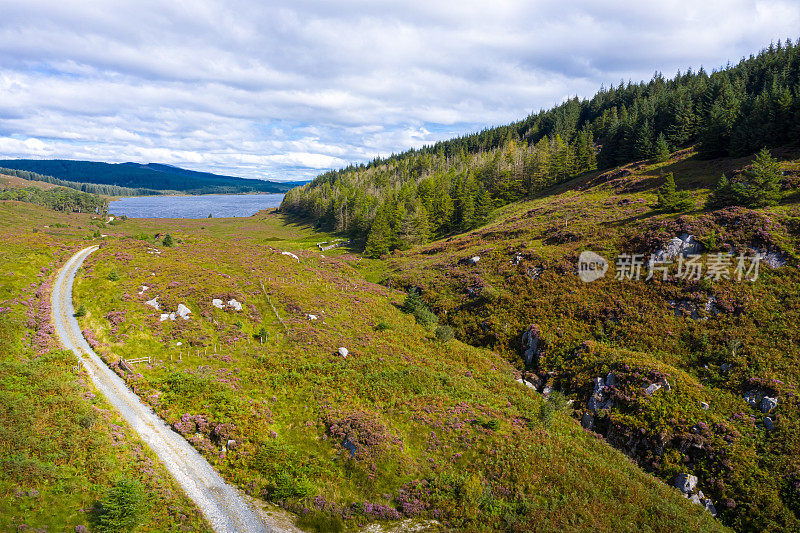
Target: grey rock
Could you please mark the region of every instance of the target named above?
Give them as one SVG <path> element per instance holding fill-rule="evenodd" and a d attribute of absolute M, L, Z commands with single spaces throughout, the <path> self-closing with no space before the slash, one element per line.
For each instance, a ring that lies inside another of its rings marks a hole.
<path fill-rule="evenodd" d="M 185 320 L 189 320 L 189 314 L 191 314 L 191 310 L 185 305 L 183 304 L 179 304 L 177 310 L 177 315 Z"/>
<path fill-rule="evenodd" d="M 701 409 L 705 410 L 709 410 L 710 409 L 710 405 L 708 403 L 701 401 L 700 404 Z"/>
<path fill-rule="evenodd" d="M 539 354 L 540 334 L 538 327 L 534 325 L 530 325 L 522 337 L 524 353 L 524 359 L 527 365 L 531 365 Z"/>
<path fill-rule="evenodd" d="M 523 260 L 523 256 L 520 254 L 516 254 L 512 262 L 513 265 L 517 265 Z"/>
<path fill-rule="evenodd" d="M 546 396 L 553 392 L 553 389 L 550 387 L 546 385 L 542 388 L 542 390 L 541 394 L 545 396 Z"/>
<path fill-rule="evenodd" d="M 775 425 L 773 420 L 771 417 L 767 416 L 768 417 L 764 417 L 763 422 L 764 426 L 767 431 L 772 431 L 775 429 Z"/>
<path fill-rule="evenodd" d="M 652 258 L 658 261 L 669 261 L 673 260 L 680 255 L 684 256 L 698 254 L 703 248 L 701 243 L 695 239 L 693 235 L 684 234 L 679 237 L 675 237 L 671 239 L 667 243 L 662 249 L 655 252 Z"/>
<path fill-rule="evenodd" d="M 700 498 L 697 494 L 692 494 L 694 495 L 689 496 L 690 501 L 695 504 L 698 505 L 702 505 L 702 502 Z"/>
<path fill-rule="evenodd" d="M 232 299 L 227 302 L 229 307 L 230 307 L 237 311 L 241 311 L 242 309 L 242 304 L 235 299 Z"/>
<path fill-rule="evenodd" d="M 152 307 L 157 310 L 161 309 L 160 308 L 160 305 L 158 301 L 158 297 L 156 297 L 152 299 L 145 302 L 147 306 L 148 305 Z"/>
<path fill-rule="evenodd" d="M 593 427 L 594 423 L 594 418 L 589 412 L 585 412 L 582 416 L 581 421 L 580 420 L 581 426 L 585 429 L 590 429 Z"/>
<path fill-rule="evenodd" d="M 613 372 L 609 372 L 605 380 L 605 383 L 607 387 L 614 387 L 616 383 L 616 378 Z"/>
<path fill-rule="evenodd" d="M 652 395 L 653 394 L 658 390 L 662 388 L 662 385 L 659 383 L 653 383 L 646 387 L 645 391 L 648 395 Z"/>
<path fill-rule="evenodd" d="M 601 377 L 598 377 L 594 379 L 594 393 L 602 393 L 602 391 L 606 388 L 606 384 L 605 380 Z"/>
<path fill-rule="evenodd" d="M 702 501 L 702 505 L 704 506 L 705 510 L 709 512 L 713 517 L 717 517 L 717 511 L 711 499 L 707 498 Z"/>
<path fill-rule="evenodd" d="M 338 348 L 338 353 L 341 357 L 345 358 L 347 357 L 349 353 L 348 349 L 344 348 L 345 347 L 342 347 Z"/>
<path fill-rule="evenodd" d="M 757 392 L 752 390 L 746 392 L 742 398 L 754 409 L 758 408 L 760 400 Z"/>
<path fill-rule="evenodd" d="M 480 256 L 474 256 L 468 259 L 468 263 L 474 265 L 479 263 L 481 259 Z"/>
<path fill-rule="evenodd" d="M 223 301 L 220 299 L 213 299 L 212 301 L 212 305 L 220 309 L 223 309 L 224 307 Z"/>
<path fill-rule="evenodd" d="M 778 403 L 778 399 L 773 397 L 765 396 L 760 400 L 759 409 L 764 413 L 768 413 L 776 407 Z"/>
<path fill-rule="evenodd" d="M 667 380 L 663 378 L 662 379 L 660 383 L 663 386 L 665 390 L 669 391 L 671 390 L 671 386 Z"/>
<path fill-rule="evenodd" d="M 680 490 L 685 494 L 689 494 L 693 492 L 696 487 L 698 480 L 696 476 L 686 473 L 681 473 L 675 478 L 674 482 L 674 486 Z"/>

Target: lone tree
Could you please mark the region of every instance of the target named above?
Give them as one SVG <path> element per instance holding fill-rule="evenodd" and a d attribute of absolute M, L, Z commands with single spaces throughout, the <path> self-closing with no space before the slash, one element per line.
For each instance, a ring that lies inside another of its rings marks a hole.
<path fill-rule="evenodd" d="M 677 191 L 677 189 L 673 174 L 671 172 L 666 175 L 665 184 L 658 190 L 658 199 L 655 208 L 669 212 L 679 212 L 688 210 L 694 208 L 694 203 L 687 191 Z"/>
<path fill-rule="evenodd" d="M 122 479 L 109 492 L 105 499 L 96 503 L 93 512 L 94 530 L 104 532 L 126 532 L 131 531 L 144 520 L 147 509 L 146 497 L 143 486 L 136 480 Z"/>
<path fill-rule="evenodd" d="M 162 244 L 166 247 L 172 247 L 174 244 L 174 240 L 171 234 L 167 234 L 164 238 L 162 242 Z"/>
<path fill-rule="evenodd" d="M 735 205 L 739 205 L 752 208 L 764 207 L 777 204 L 780 198 L 780 184 L 782 176 L 779 163 L 765 147 L 756 156 L 751 167 L 742 172 L 739 176 L 732 180 L 728 180 L 723 174 L 707 202 L 707 206 L 713 208 Z"/>
<path fill-rule="evenodd" d="M 658 135 L 655 145 L 655 158 L 657 162 L 663 162 L 667 161 L 670 157 L 670 149 L 663 132 Z"/>

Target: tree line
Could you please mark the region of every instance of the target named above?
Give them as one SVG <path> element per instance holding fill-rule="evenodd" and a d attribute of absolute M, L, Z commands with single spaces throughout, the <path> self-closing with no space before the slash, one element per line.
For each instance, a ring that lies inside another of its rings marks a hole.
<path fill-rule="evenodd" d="M 61 179 L 46 175 L 24 170 L 5 168 L 0 168 L 0 174 L 18 177 L 27 180 L 44 182 L 92 194 L 111 196 L 140 196 L 161 195 L 170 191 L 162 191 L 144 188 L 133 188 L 113 185 L 71 181 Z"/>
<path fill-rule="evenodd" d="M 535 195 L 584 172 L 653 158 L 666 159 L 671 151 L 697 144 L 699 157 L 711 158 L 748 155 L 761 149 L 800 141 L 800 46 L 787 39 L 711 74 L 704 70 L 680 72 L 670 80 L 657 72 L 650 81 L 602 88 L 592 99 L 573 98 L 549 110 L 538 112 L 521 121 L 357 165 L 322 174 L 307 185 L 287 192 L 280 210 L 314 220 L 319 226 L 342 232 L 363 243 L 369 256 L 467 229 L 483 224 L 492 208 Z"/>
<path fill-rule="evenodd" d="M 70 212 L 106 214 L 108 209 L 108 199 L 99 195 L 82 192 L 72 189 L 59 187 L 46 190 L 35 187 L 27 187 L 23 188 L 12 188 L 0 191 L 0 200 L 8 200 L 24 202 L 42 206 L 59 211 Z"/>

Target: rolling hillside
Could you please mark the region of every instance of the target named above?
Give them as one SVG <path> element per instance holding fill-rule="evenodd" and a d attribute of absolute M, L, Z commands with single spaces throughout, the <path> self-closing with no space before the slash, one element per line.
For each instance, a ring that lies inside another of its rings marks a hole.
<path fill-rule="evenodd" d="M 190 194 L 205 194 L 264 193 L 275 193 L 284 192 L 303 183 L 299 182 L 275 182 L 226 176 L 188 170 L 168 165 L 127 163 L 113 164 L 98 162 L 63 160 L 0 160 L 0 168 L 14 169 L 38 174 L 80 184 L 94 184 L 115 186 L 141 190 L 151 193 L 161 191 L 178 192 Z"/>

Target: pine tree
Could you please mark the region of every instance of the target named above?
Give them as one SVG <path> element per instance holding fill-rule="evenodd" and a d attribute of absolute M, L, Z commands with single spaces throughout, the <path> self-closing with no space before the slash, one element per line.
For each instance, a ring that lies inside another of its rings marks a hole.
<path fill-rule="evenodd" d="M 713 191 L 707 200 L 706 205 L 707 208 L 718 208 L 736 204 L 736 196 L 734 193 L 730 183 L 725 174 L 723 173 Z"/>
<path fill-rule="evenodd" d="M 655 208 L 669 212 L 679 212 L 688 210 L 694 208 L 694 203 L 687 191 L 677 191 L 677 189 L 673 174 L 671 172 L 666 175 L 665 184 L 658 190 L 658 199 Z"/>
<path fill-rule="evenodd" d="M 392 245 L 392 233 L 387 214 L 385 209 L 380 209 L 374 220 L 368 236 L 365 248 L 364 255 L 371 258 L 378 258 L 388 253 Z"/>
<path fill-rule="evenodd" d="M 663 132 L 658 135 L 655 146 L 654 155 L 657 162 L 663 162 L 667 161 L 670 157 L 670 150 Z"/>
<path fill-rule="evenodd" d="M 750 169 L 745 170 L 742 174 L 742 180 L 734 184 L 734 189 L 740 202 L 747 207 L 763 207 L 777 204 L 780 198 L 780 185 L 782 174 L 779 163 L 765 147 L 756 156 Z"/>

